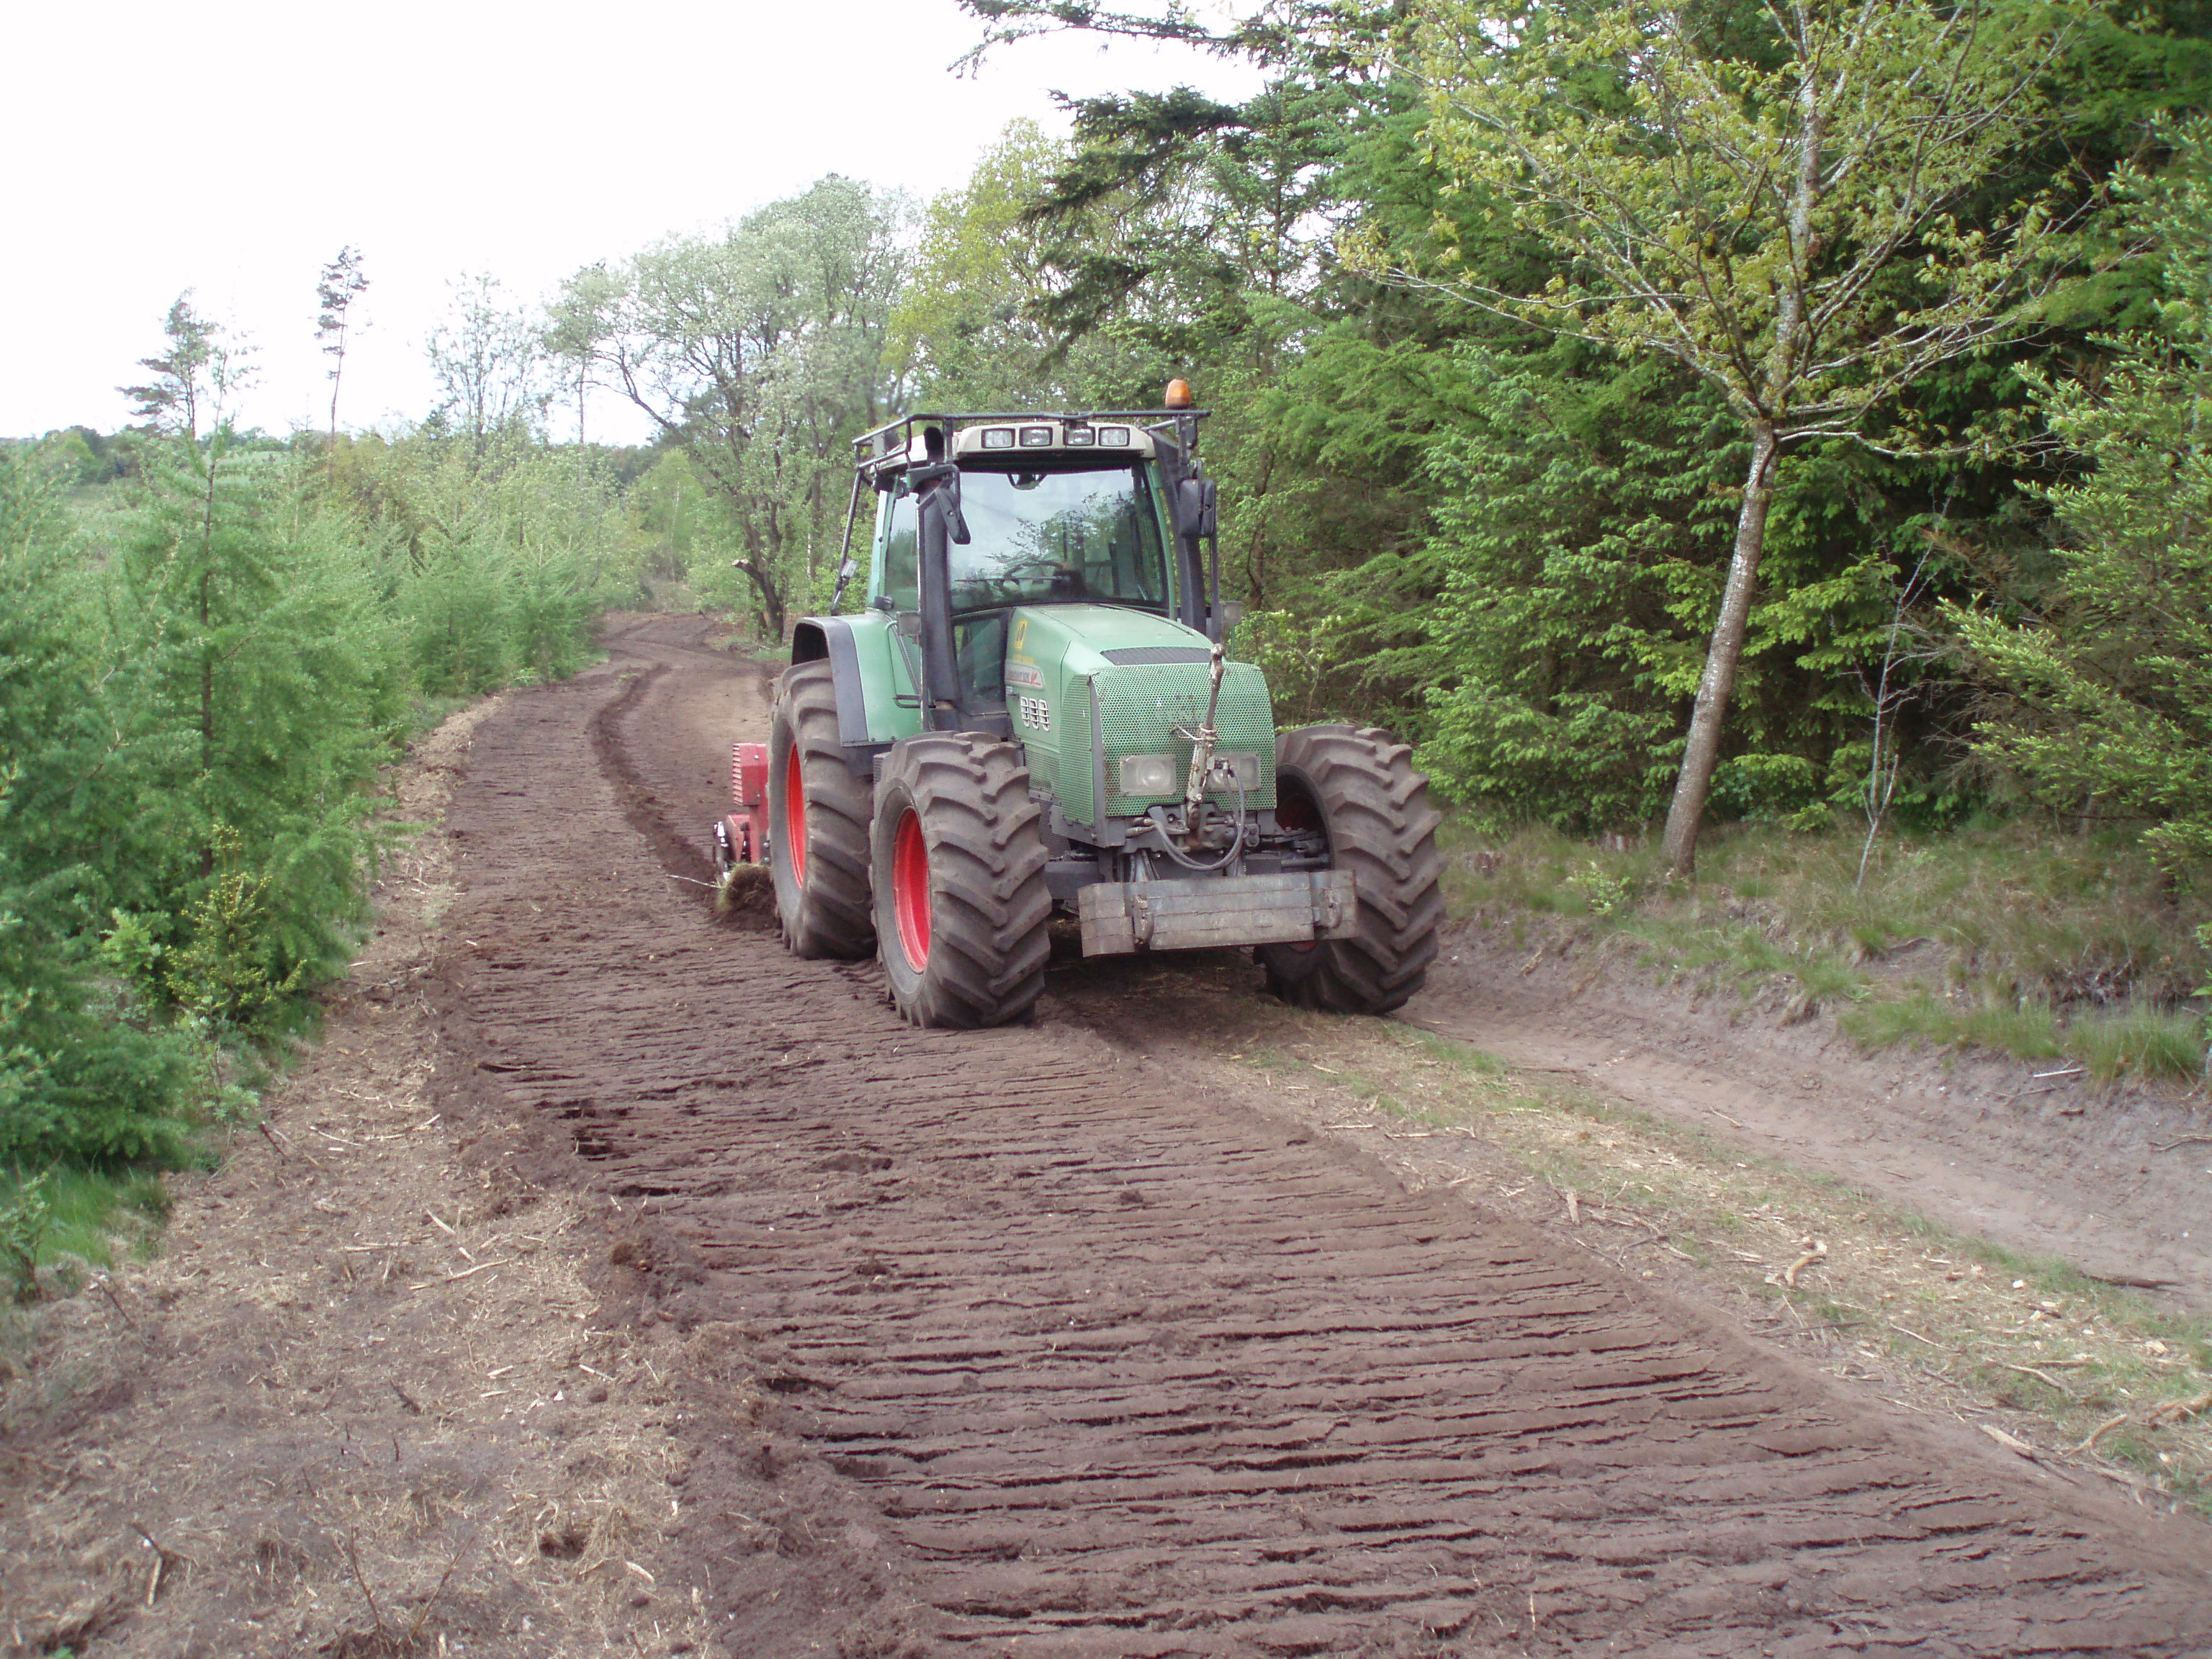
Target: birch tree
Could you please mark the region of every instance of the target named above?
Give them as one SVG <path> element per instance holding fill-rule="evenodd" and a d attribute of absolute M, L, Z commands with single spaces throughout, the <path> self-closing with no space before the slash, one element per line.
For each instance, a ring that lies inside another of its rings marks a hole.
<path fill-rule="evenodd" d="M 490 439 L 515 427 L 534 425 L 547 401 L 539 383 L 542 330 L 525 307 L 511 304 L 499 279 L 487 274 L 463 276 L 449 284 L 453 301 L 447 319 L 434 330 L 427 343 L 428 357 L 441 392 L 440 414 L 455 419 L 480 457 Z"/>
<path fill-rule="evenodd" d="M 351 317 L 351 307 L 369 285 L 358 250 L 348 244 L 322 269 L 316 292 L 319 307 L 316 328 L 321 350 L 332 360 L 325 376 L 331 382 L 328 437 L 333 453 L 337 427 L 337 408 L 343 368 L 354 323 Z"/>
<path fill-rule="evenodd" d="M 621 270 L 599 356 L 609 382 L 646 414 L 725 506 L 740 538 L 737 566 L 750 587 L 767 631 L 781 638 L 793 605 L 826 554 L 846 508 L 847 439 L 887 414 L 896 380 L 884 361 L 890 318 L 906 266 L 907 204 L 833 174 L 797 197 L 770 204 L 713 237 L 674 237 L 640 254 Z"/>
<path fill-rule="evenodd" d="M 1756 587 L 1778 464 L 1793 447 L 1838 436 L 1924 451 L 1957 443 L 1959 434 L 1899 424 L 1899 396 L 1936 366 L 1979 350 L 2013 328 L 2052 278 L 2057 240 L 2045 202 L 2032 198 L 1991 213 L 1986 204 L 2048 118 L 2037 82 L 2058 46 L 2051 10 L 1916 0 L 1773 0 L 1723 17 L 1652 0 L 1622 0 L 1575 12 L 1441 0 L 1419 40 L 1432 151 L 1457 191 L 1478 193 L 1560 263 L 1540 292 L 1509 294 L 1467 277 L 1452 289 L 1472 302 L 1626 353 L 1669 356 L 1720 390 L 1750 444 L 1730 561 L 1697 690 L 1664 840 L 1670 868 L 1690 875 Z"/>

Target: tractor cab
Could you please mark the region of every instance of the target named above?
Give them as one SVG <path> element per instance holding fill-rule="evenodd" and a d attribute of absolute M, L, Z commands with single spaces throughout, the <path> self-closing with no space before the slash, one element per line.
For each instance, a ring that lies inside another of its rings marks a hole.
<path fill-rule="evenodd" d="M 955 428 L 951 434 L 959 516 L 968 539 L 948 538 L 946 586 L 961 702 L 986 716 L 1004 701 L 1010 617 L 1019 608 L 1066 605 L 1112 605 L 1170 618 L 1182 609 L 1170 555 L 1174 536 L 1152 435 L 1125 423 L 1033 420 Z M 907 441 L 876 468 L 878 527 L 868 594 L 869 604 L 894 616 L 921 617 L 921 494 L 908 483 L 917 441 L 927 467 L 930 428 Z"/>

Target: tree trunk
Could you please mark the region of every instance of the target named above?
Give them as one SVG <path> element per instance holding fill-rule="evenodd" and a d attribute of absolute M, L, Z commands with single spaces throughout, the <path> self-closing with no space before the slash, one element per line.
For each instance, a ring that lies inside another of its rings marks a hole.
<path fill-rule="evenodd" d="M 1695 702 L 1682 763 L 1666 827 L 1664 848 L 1670 872 L 1685 878 L 1693 872 L 1697 842 L 1718 756 L 1725 715 L 1747 630 L 1748 616 L 1762 553 L 1778 445 L 1773 426 L 1763 422 L 1753 424 L 1753 445 L 1726 586 Z"/>

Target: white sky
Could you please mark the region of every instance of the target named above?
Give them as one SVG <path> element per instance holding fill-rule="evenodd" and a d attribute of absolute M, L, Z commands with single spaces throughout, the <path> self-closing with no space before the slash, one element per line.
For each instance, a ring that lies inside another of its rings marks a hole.
<path fill-rule="evenodd" d="M 110 431 L 130 417 L 118 386 L 161 346 L 160 320 L 179 290 L 253 339 L 259 377 L 243 417 L 275 431 L 324 423 L 329 392 L 313 333 L 319 269 L 346 242 L 362 249 L 372 285 L 355 310 L 370 326 L 348 356 L 339 421 L 349 428 L 421 417 L 431 400 L 422 343 L 447 304 L 447 279 L 465 270 L 495 274 L 517 300 L 538 298 L 578 266 L 623 256 L 665 233 L 715 226 L 834 171 L 926 196 L 958 183 L 1008 120 L 1024 114 L 1064 131 L 1048 94 L 1189 83 L 1234 96 L 1252 84 L 1248 72 L 1185 51 L 1062 37 L 1001 47 L 970 80 L 945 72 L 981 31 L 951 0 L 672 0 L 631 8 L 564 0 L 390 0 L 344 8 L 236 0 L 200 9 L 115 0 L 110 4 L 11 8 L 0 73 L 0 152 L 11 157 L 0 263 L 0 434 L 21 435 L 80 422 Z M 604 404 L 592 412 L 594 438 L 635 435 Z"/>

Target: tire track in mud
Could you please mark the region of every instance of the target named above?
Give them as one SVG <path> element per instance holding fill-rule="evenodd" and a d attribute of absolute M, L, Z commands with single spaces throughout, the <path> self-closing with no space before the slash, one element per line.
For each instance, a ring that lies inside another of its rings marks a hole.
<path fill-rule="evenodd" d="M 872 1626 L 865 1650 L 1117 1655 L 1437 1654 L 1516 1650 L 1700 1654 L 2190 1652 L 2212 1634 L 2201 1539 L 2148 1523 L 2129 1538 L 2111 1504 L 2038 1489 L 1985 1458 L 1872 1421 L 1850 1397 L 1517 1224 L 1443 1194 L 1411 1194 L 1353 1154 L 1178 1082 L 1065 1020 L 983 1034 L 911 1031 L 886 1006 L 872 967 L 797 962 L 763 932 L 714 925 L 694 888 L 693 801 L 714 799 L 722 763 L 700 722 L 744 690 L 743 672 L 665 619 L 615 639 L 616 664 L 647 671 L 621 690 L 605 676 L 521 696 L 478 735 L 453 818 L 471 854 L 451 988 L 514 1103 L 563 1122 L 611 1193 L 642 1195 L 689 1255 L 689 1307 L 760 1335 L 791 1425 L 880 1522 L 869 1528 L 904 1590 L 896 1629 Z"/>

